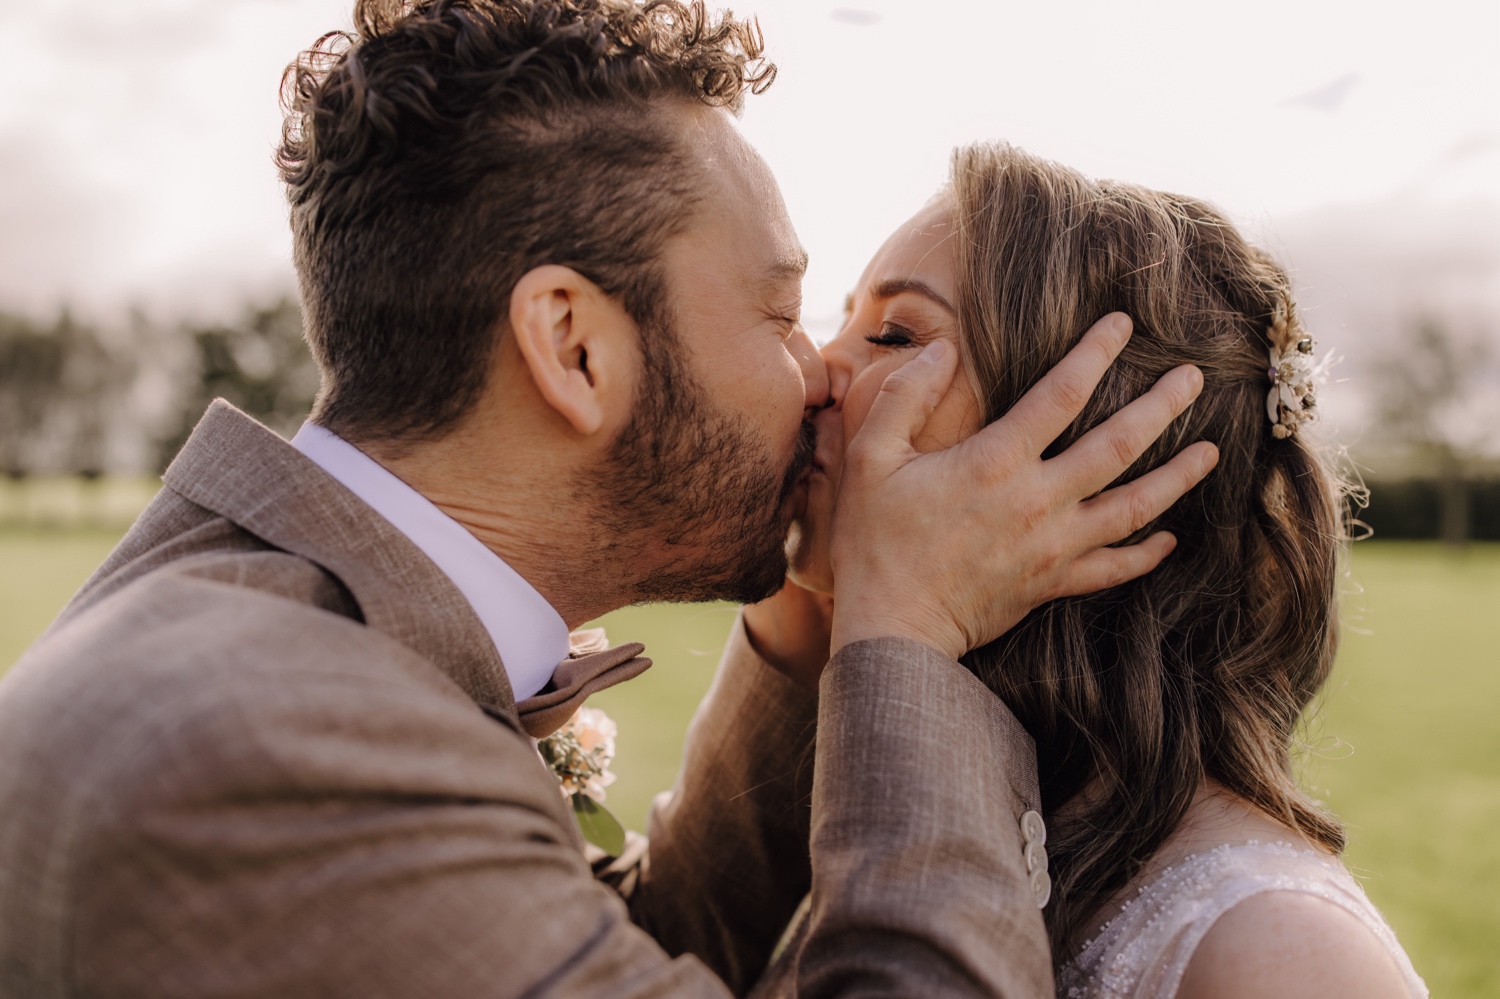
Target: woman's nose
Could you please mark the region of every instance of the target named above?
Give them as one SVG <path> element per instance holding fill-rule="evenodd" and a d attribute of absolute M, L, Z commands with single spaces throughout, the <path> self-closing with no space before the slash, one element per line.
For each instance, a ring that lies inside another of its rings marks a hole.
<path fill-rule="evenodd" d="M 799 328 L 793 335 L 790 349 L 796 359 L 802 372 L 805 392 L 804 413 L 805 418 L 825 407 L 829 401 L 829 376 L 823 358 L 807 333 Z"/>

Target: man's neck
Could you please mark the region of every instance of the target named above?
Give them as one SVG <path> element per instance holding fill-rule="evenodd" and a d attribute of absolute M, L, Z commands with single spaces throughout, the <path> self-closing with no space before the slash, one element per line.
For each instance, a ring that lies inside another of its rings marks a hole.
<path fill-rule="evenodd" d="M 574 487 L 577 466 L 556 448 L 538 447 L 524 441 L 503 450 L 493 445 L 465 438 L 461 431 L 441 440 L 393 452 L 374 445 L 366 449 L 368 454 L 470 532 L 536 589 L 572 629 L 633 601 L 631 567 L 600 564 L 609 547 L 594 536 L 599 519 Z M 580 566 L 596 571 L 580 572 Z"/>

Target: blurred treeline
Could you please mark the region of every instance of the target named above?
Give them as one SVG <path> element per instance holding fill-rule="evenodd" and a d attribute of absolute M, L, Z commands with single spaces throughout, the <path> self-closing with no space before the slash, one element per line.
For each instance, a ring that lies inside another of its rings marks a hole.
<path fill-rule="evenodd" d="M 1368 462 L 1369 506 L 1361 518 L 1379 538 L 1439 538 L 1458 545 L 1472 539 L 1500 541 L 1500 399 L 1500 338 L 1486 320 L 1466 326 L 1425 313 L 1408 322 L 1395 342 L 1378 352 L 1364 372 L 1370 399 L 1371 425 L 1366 429 L 1364 445 L 1354 456 Z"/>
<path fill-rule="evenodd" d="M 74 475 L 91 480 L 107 473 L 136 474 L 161 471 L 181 447 L 210 401 L 221 396 L 286 436 L 294 432 L 309 410 L 318 387 L 318 374 L 303 340 L 300 309 L 292 297 L 246 307 L 236 320 L 226 323 L 154 323 L 138 312 L 117 329 L 81 322 L 66 310 L 47 322 L 0 311 L 0 472 L 14 482 L 38 476 Z"/>
<path fill-rule="evenodd" d="M 83 323 L 65 310 L 47 322 L 0 312 L 0 467 L 13 493 L 31 479 L 69 476 L 91 482 L 108 473 L 126 476 L 160 472 L 180 448 L 208 404 L 220 396 L 288 437 L 308 413 L 318 387 L 318 374 L 303 341 L 300 310 L 294 297 L 284 297 L 245 307 L 234 322 L 157 324 L 136 313 L 117 329 Z M 1500 539 L 1500 427 L 1483 425 L 1473 400 L 1493 392 L 1500 377 L 1494 330 L 1462 330 L 1429 315 L 1410 319 L 1393 345 L 1369 360 L 1359 380 L 1370 397 L 1369 421 L 1351 455 L 1369 490 L 1369 504 L 1359 517 L 1380 538 Z"/>

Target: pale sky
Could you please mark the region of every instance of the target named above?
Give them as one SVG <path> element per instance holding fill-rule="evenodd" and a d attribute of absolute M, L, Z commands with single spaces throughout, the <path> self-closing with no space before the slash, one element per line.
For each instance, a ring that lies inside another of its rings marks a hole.
<path fill-rule="evenodd" d="M 743 129 L 771 163 L 812 260 L 804 313 L 815 322 L 832 317 L 874 247 L 942 183 L 953 144 L 1001 137 L 1089 172 L 1207 197 L 1256 229 L 1274 235 L 1277 220 L 1315 207 L 1407 195 L 1419 202 L 1500 201 L 1500 0 L 1431 0 L 1421 5 L 1380 0 L 1275 0 L 1233 5 L 1202 0 L 1034 2 L 749 0 L 735 9 L 759 15 L 781 77 L 766 95 L 749 100 Z M 157 309 L 214 309 L 290 283 L 285 211 L 270 159 L 280 122 L 276 85 L 286 61 L 325 30 L 347 25 L 352 0 L 0 0 L 0 308 L 47 309 L 64 300 L 101 313 L 138 301 Z"/>

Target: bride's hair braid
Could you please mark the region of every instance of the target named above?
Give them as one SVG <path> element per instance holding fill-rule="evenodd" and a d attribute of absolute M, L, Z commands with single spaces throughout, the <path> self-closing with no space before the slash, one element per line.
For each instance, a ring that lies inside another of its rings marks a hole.
<path fill-rule="evenodd" d="M 1289 755 L 1302 714 L 1329 674 L 1336 646 L 1336 585 L 1345 494 L 1325 457 L 1305 434 L 1277 440 L 1266 415 L 1267 353 L 1271 337 L 1300 335 L 1286 272 L 1208 206 L 1191 199 L 1111 182 L 1097 182 L 1004 145 L 985 144 L 955 153 L 951 196 L 959 235 L 960 333 L 966 368 L 990 421 L 1005 413 L 1103 314 L 1118 310 L 1132 316 L 1136 332 L 1081 416 L 1048 452 L 1058 453 L 1181 363 L 1197 364 L 1206 378 L 1202 395 L 1121 478 L 1136 478 L 1200 438 L 1220 446 L 1220 462 L 1208 479 L 1133 539 L 1167 528 L 1180 540 L 1172 556 L 1150 575 L 1111 591 L 1047 603 L 999 640 L 966 656 L 965 664 L 1008 702 L 1036 739 L 1055 889 L 1046 917 L 1059 963 L 1076 945 L 1080 923 L 1123 887 L 1180 822 L 1205 776 L 1333 851 L 1343 848 L 1342 827 L 1298 787 Z"/>

